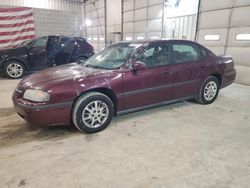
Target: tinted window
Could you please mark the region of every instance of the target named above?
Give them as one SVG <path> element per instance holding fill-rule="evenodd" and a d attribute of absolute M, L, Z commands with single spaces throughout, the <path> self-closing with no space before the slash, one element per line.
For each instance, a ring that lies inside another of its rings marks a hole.
<path fill-rule="evenodd" d="M 75 44 L 75 40 L 73 38 L 69 38 L 63 37 L 60 41 L 61 51 L 67 53 L 72 53 L 73 49 L 74 51 Z"/>
<path fill-rule="evenodd" d="M 177 63 L 181 63 L 186 62 L 199 60 L 201 58 L 200 55 L 199 51 L 192 45 L 186 44 L 174 44 L 173 47 L 175 62 Z"/>
<path fill-rule="evenodd" d="M 58 46 L 59 41 L 59 37 L 57 36 L 50 36 L 48 41 L 49 45 L 49 46 L 56 47 Z"/>
<path fill-rule="evenodd" d="M 32 46 L 35 47 L 45 47 L 47 43 L 47 36 L 42 36 L 44 37 L 41 37 L 35 40 Z"/>
<path fill-rule="evenodd" d="M 148 67 L 155 67 L 164 65 L 169 64 L 170 64 L 170 60 L 169 56 L 170 54 L 170 50 L 169 46 L 165 45 L 155 45 L 157 46 L 152 46 L 147 48 L 138 56 L 136 60 L 145 63 L 145 66 Z"/>
<path fill-rule="evenodd" d="M 71 44 L 75 43 L 75 40 L 72 38 L 68 38 L 64 37 L 66 38 L 61 38 L 60 43 L 61 46 L 63 47 L 68 45 Z"/>
<path fill-rule="evenodd" d="M 86 45 L 86 41 L 83 39 L 78 39 L 77 42 L 80 47 L 82 47 Z"/>

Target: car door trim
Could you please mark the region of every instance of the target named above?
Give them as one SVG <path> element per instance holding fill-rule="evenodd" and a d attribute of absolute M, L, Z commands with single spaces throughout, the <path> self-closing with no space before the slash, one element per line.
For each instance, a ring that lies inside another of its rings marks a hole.
<path fill-rule="evenodd" d="M 117 112 L 117 114 L 118 116 L 134 112 L 143 110 L 152 108 L 161 106 L 169 104 L 174 103 L 181 101 L 185 101 L 186 100 L 195 98 L 197 96 L 190 96 L 186 97 L 178 99 L 171 100 L 158 103 L 148 105 L 134 108 L 124 110 Z"/>
<path fill-rule="evenodd" d="M 117 93 L 117 97 L 127 97 L 133 95 L 139 94 L 146 93 L 159 90 L 171 87 L 172 86 L 178 86 L 188 84 L 196 83 L 201 81 L 201 79 L 194 79 L 196 80 L 191 80 L 187 81 L 177 82 L 172 84 L 172 83 L 164 85 L 154 87 L 143 89 L 141 89 L 133 91 L 126 92 L 118 94 Z"/>

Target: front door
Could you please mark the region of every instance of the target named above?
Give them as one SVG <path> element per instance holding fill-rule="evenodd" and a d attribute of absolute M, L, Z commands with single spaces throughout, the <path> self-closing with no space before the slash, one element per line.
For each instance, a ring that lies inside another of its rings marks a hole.
<path fill-rule="evenodd" d="M 137 55 L 133 61 L 139 61 L 145 63 L 145 69 L 136 71 L 131 69 L 125 70 L 123 74 L 123 86 L 124 90 L 123 99 L 123 110 L 140 107 L 162 102 L 163 101 L 170 100 L 172 97 L 172 66 L 173 66 L 170 55 L 170 46 L 165 42 L 161 42 L 158 44 L 152 45 L 145 48 L 141 53 Z"/>
<path fill-rule="evenodd" d="M 47 52 L 46 54 L 47 46 L 47 41 L 48 37 L 46 35 L 35 40 L 28 50 L 27 56 L 28 54 L 28 60 L 29 66 L 32 72 L 33 71 L 40 70 L 48 67 L 47 58 Z"/>

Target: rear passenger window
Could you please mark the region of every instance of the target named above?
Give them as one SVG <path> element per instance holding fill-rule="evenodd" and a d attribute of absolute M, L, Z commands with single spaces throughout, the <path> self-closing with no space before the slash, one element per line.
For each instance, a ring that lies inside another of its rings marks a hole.
<path fill-rule="evenodd" d="M 182 63 L 186 62 L 195 61 L 201 59 L 200 53 L 199 52 L 193 45 L 185 44 L 174 44 L 173 47 L 175 63 Z"/>
<path fill-rule="evenodd" d="M 73 44 L 75 44 L 75 40 L 72 38 L 61 38 L 60 43 L 61 47 L 67 46 Z"/>

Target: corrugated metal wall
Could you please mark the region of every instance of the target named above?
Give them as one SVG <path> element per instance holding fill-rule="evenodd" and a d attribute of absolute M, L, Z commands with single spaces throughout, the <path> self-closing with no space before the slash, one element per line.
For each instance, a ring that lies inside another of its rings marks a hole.
<path fill-rule="evenodd" d="M 83 36 L 84 33 L 82 29 L 84 16 L 83 12 L 84 8 L 84 4 L 79 1 L 55 0 L 0 0 L 0 7 L 20 7 L 18 6 L 32 7 L 33 9 L 36 34 L 38 36 L 51 34 L 64 35 Z"/>
<path fill-rule="evenodd" d="M 85 24 L 86 28 L 87 38 L 88 42 L 92 44 L 94 47 L 95 51 L 99 51 L 101 49 L 105 47 L 106 30 L 105 15 L 105 4 L 106 4 L 105 0 L 89 0 L 85 5 L 85 20 L 89 20 L 90 21 L 89 25 Z"/>
<path fill-rule="evenodd" d="M 166 38 L 186 39 L 189 40 L 195 40 L 196 27 L 197 15 L 198 14 L 194 14 L 190 15 L 180 16 L 168 18 L 165 19 L 164 36 Z"/>
<path fill-rule="evenodd" d="M 182 39 L 195 40 L 196 28 L 197 17 L 198 9 L 198 5 L 199 1 L 197 0 L 165 0 L 164 13 L 164 24 L 163 28 L 164 38 L 173 38 Z"/>
<path fill-rule="evenodd" d="M 123 18 L 123 40 L 148 39 L 161 38 L 162 36 L 163 11 L 164 7 L 164 0 L 123 0 L 122 2 L 123 12 L 122 10 Z"/>
<path fill-rule="evenodd" d="M 234 59 L 236 64 L 237 74 L 236 82 L 245 84 L 250 85 L 250 19 L 250 0 L 229 0 L 225 1 L 209 0 L 201 0 L 201 4 L 200 8 L 198 28 L 198 41 L 206 46 L 212 50 L 217 54 L 227 54 L 231 55 Z"/>
<path fill-rule="evenodd" d="M 75 12 L 82 11 L 83 5 L 84 4 L 79 1 L 71 0 L 1 0 L 0 3 L 0 5 L 15 6 L 21 6 L 37 8 L 51 9 L 60 10 L 70 11 Z"/>

